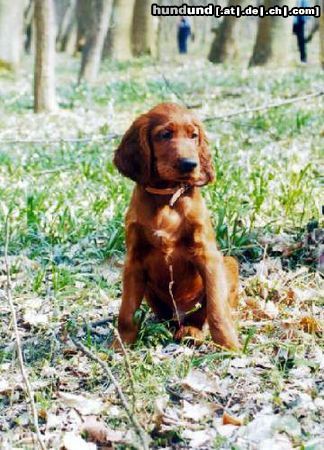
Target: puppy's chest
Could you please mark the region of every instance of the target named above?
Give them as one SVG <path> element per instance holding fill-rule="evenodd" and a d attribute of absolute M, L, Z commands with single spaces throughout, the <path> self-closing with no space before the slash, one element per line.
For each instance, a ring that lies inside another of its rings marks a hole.
<path fill-rule="evenodd" d="M 190 238 L 191 234 L 193 240 L 193 232 L 188 219 L 178 212 L 178 211 L 168 207 L 166 207 L 161 209 L 157 215 L 155 216 L 147 230 L 147 237 L 153 247 L 159 249 L 165 253 L 170 253 L 177 247 L 182 245 L 186 241 L 191 240 Z"/>

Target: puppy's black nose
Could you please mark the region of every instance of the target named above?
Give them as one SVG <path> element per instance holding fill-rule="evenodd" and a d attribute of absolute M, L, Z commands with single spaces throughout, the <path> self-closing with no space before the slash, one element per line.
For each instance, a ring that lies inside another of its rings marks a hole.
<path fill-rule="evenodd" d="M 185 173 L 190 172 L 194 170 L 198 163 L 195 160 L 187 158 L 181 158 L 179 161 L 178 166 L 179 164 L 179 169 L 181 173 Z"/>

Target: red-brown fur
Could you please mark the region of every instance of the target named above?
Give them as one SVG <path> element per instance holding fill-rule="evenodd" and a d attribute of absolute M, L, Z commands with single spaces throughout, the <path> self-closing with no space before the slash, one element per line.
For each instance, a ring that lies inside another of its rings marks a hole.
<path fill-rule="evenodd" d="M 234 349 L 240 347 L 231 317 L 230 306 L 235 306 L 237 302 L 238 280 L 238 264 L 233 258 L 223 256 L 217 248 L 209 215 L 199 187 L 213 181 L 214 173 L 206 136 L 201 123 L 187 110 L 175 104 L 166 103 L 155 106 L 152 110 L 136 119 L 124 136 L 115 154 L 114 162 L 120 172 L 136 182 L 130 205 L 126 217 L 126 235 L 127 255 L 124 269 L 122 302 L 119 314 L 118 328 L 123 342 L 131 344 L 136 340 L 138 328 L 133 319 L 144 297 L 155 313 L 162 319 L 170 319 L 175 316 L 175 310 L 170 291 L 170 265 L 173 271 L 173 280 L 172 291 L 181 323 L 175 335 L 179 339 L 185 336 L 202 339 L 202 326 L 208 322 L 212 338 L 219 345 Z M 185 182 L 190 188 L 180 196 L 173 206 L 169 205 L 171 195 L 163 195 L 148 193 L 145 188 L 149 186 L 160 189 L 169 188 L 176 188 Z M 178 169 L 179 158 L 189 158 L 197 160 L 197 167 L 189 174 L 183 175 Z M 194 313 L 185 314 L 194 309 L 198 301 L 203 306 Z"/>

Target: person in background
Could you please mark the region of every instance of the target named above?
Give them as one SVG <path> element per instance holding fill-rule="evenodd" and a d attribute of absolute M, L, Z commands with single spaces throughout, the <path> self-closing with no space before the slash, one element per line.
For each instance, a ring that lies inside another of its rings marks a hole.
<path fill-rule="evenodd" d="M 188 39 L 191 34 L 191 29 L 190 24 L 188 19 L 182 16 L 179 21 L 178 26 L 177 36 L 179 53 L 182 54 L 186 54 L 188 49 L 187 43 Z"/>
<path fill-rule="evenodd" d="M 301 62 L 306 63 L 307 61 L 306 45 L 305 28 L 306 21 L 308 20 L 308 16 L 302 15 L 297 15 L 299 16 L 294 16 L 293 26 L 293 30 L 294 34 L 296 34 L 299 52 L 300 54 L 300 58 Z M 301 8 L 306 8 L 310 6 L 308 0 L 298 0 L 297 6 Z"/>

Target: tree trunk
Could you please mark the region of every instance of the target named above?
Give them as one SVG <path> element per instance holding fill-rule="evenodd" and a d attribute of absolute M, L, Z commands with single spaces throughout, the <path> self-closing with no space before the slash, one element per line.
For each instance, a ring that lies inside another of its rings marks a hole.
<path fill-rule="evenodd" d="M 131 35 L 133 15 L 135 0 L 114 0 L 113 15 L 113 22 L 111 32 L 111 40 L 110 55 L 113 59 L 121 61 L 129 60 L 132 56 Z"/>
<path fill-rule="evenodd" d="M 215 37 L 212 43 L 210 51 L 208 57 L 209 61 L 216 63 L 220 63 L 229 62 L 234 60 L 237 53 L 237 46 L 238 34 L 241 18 L 237 18 L 233 16 L 225 16 L 222 21 L 220 26 L 215 32 Z M 229 0 L 228 7 L 235 6 L 239 5 L 242 6 L 244 0 Z"/>
<path fill-rule="evenodd" d="M 112 0 L 92 0 L 91 17 L 91 23 L 88 31 L 85 45 L 83 49 L 81 67 L 79 77 L 79 82 L 83 79 L 88 82 L 94 82 L 97 78 L 101 61 L 101 57 L 107 31 L 109 26 L 112 8 Z"/>
<path fill-rule="evenodd" d="M 253 66 L 270 64 L 275 65 L 287 65 L 287 62 L 291 60 L 292 53 L 292 43 L 293 39 L 292 26 L 292 18 L 286 18 L 278 16 L 268 16 L 261 18 L 259 18 L 257 34 L 252 56 L 249 65 Z M 280 6 L 287 5 L 289 9 L 294 6 L 294 0 L 265 0 L 264 3 L 265 9 L 275 6 Z"/>
<path fill-rule="evenodd" d="M 77 38 L 76 51 L 81 51 L 85 44 L 87 33 L 89 29 L 91 22 L 90 20 L 91 16 L 91 7 L 92 3 L 91 0 L 77 0 L 76 12 L 77 20 Z"/>
<path fill-rule="evenodd" d="M 57 28 L 57 34 L 59 34 L 62 23 L 64 21 L 64 17 L 68 8 L 70 4 L 70 0 L 53 0 L 54 6 L 55 17 L 55 21 Z"/>
<path fill-rule="evenodd" d="M 69 4 L 67 5 L 65 10 L 61 18 L 61 21 L 57 35 L 56 41 L 56 45 L 58 50 L 63 52 L 65 51 L 71 34 L 74 27 L 76 10 L 76 0 L 70 0 Z"/>
<path fill-rule="evenodd" d="M 16 70 L 18 67 L 20 62 L 23 45 L 23 30 L 24 8 L 24 0 L 0 0 L 0 69 L 4 68 L 8 70 Z"/>
<path fill-rule="evenodd" d="M 322 0 L 321 5 L 321 12 L 319 29 L 320 45 L 320 60 L 322 68 L 324 69 L 324 0 Z"/>
<path fill-rule="evenodd" d="M 55 91 L 55 34 L 54 9 L 53 0 L 35 0 L 35 20 L 36 42 L 36 48 L 34 72 L 34 112 L 47 112 L 54 111 L 57 107 Z"/>
<path fill-rule="evenodd" d="M 25 35 L 24 46 L 25 52 L 29 54 L 31 51 L 33 38 L 34 30 L 33 21 L 34 23 L 34 0 L 29 0 L 29 2 L 24 12 L 24 25 Z"/>
<path fill-rule="evenodd" d="M 151 6 L 153 2 L 150 0 L 135 0 L 135 4 L 134 11 L 132 27 L 132 49 L 135 56 L 145 55 L 145 54 L 149 55 L 156 56 L 157 52 L 157 31 L 154 25 L 154 18 L 151 14 Z"/>
<path fill-rule="evenodd" d="M 62 43 L 63 47 L 62 51 L 65 51 L 68 55 L 75 56 L 75 54 L 77 46 L 77 24 L 76 20 L 73 20 L 72 27 L 66 37 L 66 43 L 64 40 Z"/>

